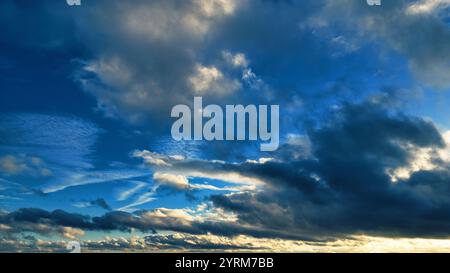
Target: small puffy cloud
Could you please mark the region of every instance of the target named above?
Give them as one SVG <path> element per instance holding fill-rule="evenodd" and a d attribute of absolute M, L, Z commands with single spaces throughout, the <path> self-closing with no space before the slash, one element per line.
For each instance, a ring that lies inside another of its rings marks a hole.
<path fill-rule="evenodd" d="M 246 57 L 243 53 L 239 53 L 233 54 L 231 52 L 227 51 L 223 51 L 222 54 L 227 63 L 237 68 L 247 68 L 249 64 L 249 62 Z"/>
<path fill-rule="evenodd" d="M 148 164 L 150 165 L 161 166 L 169 166 L 170 158 L 170 157 L 156 153 L 150 151 L 144 150 L 141 151 L 137 150 L 132 153 L 132 157 L 141 158 Z"/>
<path fill-rule="evenodd" d="M 10 176 L 17 175 L 47 176 L 51 176 L 52 172 L 47 168 L 43 160 L 37 157 L 29 157 L 25 155 L 21 154 L 19 155 L 7 155 L 0 157 L 0 170 L 5 174 Z"/>
<path fill-rule="evenodd" d="M 17 160 L 16 157 L 9 155 L 0 158 L 0 166 L 3 172 L 7 173 L 8 174 L 17 174 L 27 170 L 28 169 L 27 165 Z"/>
<path fill-rule="evenodd" d="M 69 227 L 62 227 L 62 231 L 61 232 L 63 237 L 67 238 L 68 239 L 74 240 L 85 235 L 85 233 L 83 230 L 75 228 Z"/>
<path fill-rule="evenodd" d="M 188 79 L 193 89 L 196 94 L 213 94 L 221 96 L 229 94 L 234 92 L 240 88 L 240 82 L 237 80 L 229 79 L 219 70 L 215 66 L 207 67 L 201 65 L 197 65 L 194 74 Z"/>
<path fill-rule="evenodd" d="M 170 174 L 168 173 L 155 172 L 153 176 L 153 179 L 160 185 L 171 187 L 177 189 L 184 190 L 189 188 L 189 182 L 187 178 L 185 176 L 181 175 Z"/>
<path fill-rule="evenodd" d="M 223 15 L 228 15 L 232 14 L 235 10 L 239 3 L 239 1 L 233 0 L 195 0 L 195 2 L 207 16 L 211 17 Z"/>

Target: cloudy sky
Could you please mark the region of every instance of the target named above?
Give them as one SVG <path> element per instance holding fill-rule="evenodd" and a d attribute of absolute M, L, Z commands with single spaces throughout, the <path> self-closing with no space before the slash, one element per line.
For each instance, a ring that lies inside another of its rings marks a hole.
<path fill-rule="evenodd" d="M 81 0 L 81 6 L 68 6 L 65 0 L 20 1 L 2 0 L 0 6 L 0 251 L 65 251 L 68 240 L 81 242 L 82 251 L 320 251 L 363 252 L 404 251 L 450 251 L 450 0 L 383 0 L 381 6 L 369 6 L 365 0 Z M 273 152 L 261 152 L 256 141 L 174 141 L 169 133 L 174 120 L 169 115 L 175 104 L 192 105 L 194 96 L 202 96 L 204 104 L 280 105 L 280 148 Z"/>

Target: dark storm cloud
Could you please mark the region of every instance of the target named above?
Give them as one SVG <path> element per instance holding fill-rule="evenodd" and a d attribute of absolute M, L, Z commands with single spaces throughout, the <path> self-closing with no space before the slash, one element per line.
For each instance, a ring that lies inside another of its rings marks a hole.
<path fill-rule="evenodd" d="M 89 217 L 83 215 L 71 213 L 66 212 L 62 210 L 56 210 L 52 212 L 49 212 L 45 210 L 36 208 L 22 208 L 10 213 L 4 213 L 0 216 L 0 220 L 3 224 L 10 225 L 10 224 L 20 229 L 20 223 L 42 224 L 52 226 L 64 226 L 77 228 L 88 229 L 92 227 L 92 224 Z"/>
<path fill-rule="evenodd" d="M 269 226 L 263 226 L 257 227 L 249 226 L 245 226 L 231 222 L 200 220 L 187 221 L 177 216 L 167 215 L 161 218 L 154 215 L 158 210 L 152 211 L 140 211 L 133 214 L 125 212 L 114 212 L 108 213 L 100 217 L 93 217 L 93 228 L 100 230 L 117 230 L 128 231 L 132 228 L 146 232 L 153 232 L 156 230 L 167 230 L 189 234 L 202 235 L 210 233 L 219 235 L 232 237 L 244 234 L 259 238 L 269 238 L 273 237 L 278 238 L 305 240 L 314 240 L 314 238 L 304 236 L 300 234 L 291 234 L 282 230 L 273 229 Z"/>
<path fill-rule="evenodd" d="M 129 232 L 133 229 L 139 230 L 143 232 L 150 232 L 154 233 L 158 230 L 165 230 L 197 235 L 215 234 L 232 237 L 244 234 L 259 238 L 280 238 L 304 240 L 310 241 L 315 239 L 299 235 L 293 234 L 264 227 L 260 227 L 242 226 L 238 224 L 219 221 L 188 220 L 178 215 L 172 215 L 169 213 L 163 216 L 160 215 L 162 210 L 164 214 L 166 209 L 159 209 L 151 211 L 141 211 L 134 213 L 116 211 L 107 213 L 99 217 L 93 217 L 71 213 L 60 210 L 50 212 L 40 209 L 30 208 L 28 209 L 22 209 L 9 213 L 3 213 L 0 216 L 0 223 L 5 232 L 11 234 L 17 234 L 28 231 L 45 235 L 56 234 L 64 235 L 66 231 L 65 227 L 80 229 L 84 231 L 120 231 Z"/>
<path fill-rule="evenodd" d="M 252 195 L 246 194 L 236 194 L 221 196 L 213 196 L 211 199 L 216 206 L 238 213 L 242 222 L 260 225 L 270 225 L 280 219 L 288 226 L 306 233 L 327 234 L 333 233 L 350 234 L 360 232 L 379 234 L 386 234 L 432 236 L 447 236 L 450 223 L 450 214 L 448 210 L 450 204 L 449 191 L 450 175 L 447 164 L 442 162 L 437 156 L 434 160 L 441 167 L 435 170 L 415 172 L 409 179 L 403 179 L 394 183 L 386 170 L 406 166 L 419 148 L 439 149 L 445 146 L 440 134 L 431 122 L 394 113 L 388 113 L 377 104 L 366 103 L 359 105 L 347 105 L 340 109 L 329 125 L 310 131 L 309 136 L 313 145 L 314 158 L 310 160 L 281 163 L 273 162 L 255 166 L 252 170 L 246 169 L 246 175 L 255 175 L 278 188 L 272 191 Z M 271 206 L 284 207 L 288 213 L 273 214 L 273 210 L 262 210 Z M 285 216 L 292 214 L 290 219 Z"/>

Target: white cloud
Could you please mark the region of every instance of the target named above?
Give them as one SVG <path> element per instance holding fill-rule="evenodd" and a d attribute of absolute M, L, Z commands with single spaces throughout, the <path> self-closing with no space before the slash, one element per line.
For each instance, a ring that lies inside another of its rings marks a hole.
<path fill-rule="evenodd" d="M 65 238 L 73 240 L 77 239 L 77 238 L 85 235 L 85 232 L 82 230 L 77 228 L 67 227 L 62 227 L 62 234 Z"/>
<path fill-rule="evenodd" d="M 433 13 L 441 9 L 446 8 L 450 5 L 450 0 L 422 0 L 408 6 L 406 10 L 408 14 L 428 14 Z"/>
<path fill-rule="evenodd" d="M 176 158 L 155 153 L 145 150 L 142 151 L 137 151 L 133 152 L 133 156 L 141 158 L 148 164 L 163 173 L 171 173 L 172 183 L 177 183 L 180 185 L 185 183 L 184 178 L 175 175 L 181 175 L 184 177 L 190 177 L 203 178 L 223 181 L 225 182 L 249 186 L 254 189 L 265 184 L 261 179 L 243 174 L 233 170 L 222 170 L 219 168 L 212 170 L 208 169 L 207 165 L 212 164 L 227 165 L 232 166 L 236 163 L 229 163 L 221 161 L 216 161 L 214 160 L 208 161 L 192 159 L 177 160 L 182 157 L 178 157 Z M 268 162 L 266 160 L 262 160 L 266 162 L 259 162 L 262 163 Z M 197 187 L 201 187 L 198 184 Z"/>
<path fill-rule="evenodd" d="M 163 166 L 167 166 L 171 165 L 169 163 L 170 157 L 156 153 L 145 150 L 141 151 L 134 151 L 132 154 L 133 157 L 135 157 L 144 159 L 145 163 L 150 164 L 148 165 Z"/>
<path fill-rule="evenodd" d="M 195 0 L 195 2 L 201 9 L 204 14 L 209 17 L 213 17 L 223 15 L 232 15 L 235 10 L 240 1 L 241 0 Z"/>
<path fill-rule="evenodd" d="M 178 175 L 167 173 L 155 172 L 153 176 L 153 178 L 159 185 L 163 185 L 175 188 L 176 189 L 184 190 L 189 189 L 189 183 L 188 179 L 184 176 L 182 175 Z"/>
<path fill-rule="evenodd" d="M 177 35 L 185 36 L 185 32 L 198 39 L 201 38 L 209 32 L 213 26 L 223 18 L 232 15 L 241 1 L 229 0 L 194 0 L 184 5 L 179 5 L 170 1 L 156 1 L 152 3 L 146 2 L 129 7 L 124 12 L 122 18 L 127 31 L 133 34 L 142 35 L 148 39 L 157 40 L 169 41 L 177 39 Z M 173 6 L 178 5 L 178 7 Z"/>
<path fill-rule="evenodd" d="M 429 148 L 431 147 L 424 148 L 416 147 L 408 144 L 404 144 L 400 143 L 398 145 L 403 147 L 407 150 L 409 150 L 411 156 L 408 161 L 407 165 L 396 168 L 392 168 L 385 170 L 390 177 L 392 182 L 397 182 L 401 180 L 406 180 L 410 178 L 414 173 L 421 171 L 444 170 L 444 165 L 442 165 L 440 161 L 450 164 L 450 131 L 447 131 L 442 134 L 445 144 L 445 148 Z"/>
<path fill-rule="evenodd" d="M 155 172 L 153 178 L 158 184 L 158 186 L 167 186 L 179 190 L 200 190 L 223 191 L 236 191 L 240 192 L 245 191 L 252 191 L 256 190 L 256 186 L 252 185 L 243 185 L 231 187 L 218 187 L 213 185 L 207 184 L 189 183 L 188 177 L 178 174 L 169 173 Z M 199 178 L 209 178 L 204 174 L 196 174 L 199 176 L 192 176 Z M 271 159 L 261 159 L 265 162 Z"/>
<path fill-rule="evenodd" d="M 224 59 L 231 65 L 236 68 L 247 68 L 249 64 L 249 62 L 246 57 L 243 53 L 239 53 L 233 54 L 231 52 L 227 51 L 223 51 L 222 54 Z"/>
<path fill-rule="evenodd" d="M 123 180 L 128 180 L 149 175 L 149 171 L 139 170 L 105 170 L 101 171 L 91 171 L 93 172 L 85 171 L 71 172 L 64 175 L 57 180 L 53 181 L 42 187 L 42 191 L 45 193 L 52 193 L 60 191 L 70 187 L 80 186 L 94 184 L 105 183 Z"/>
<path fill-rule="evenodd" d="M 268 162 L 277 161 L 273 158 L 262 157 L 257 160 L 250 160 L 252 159 L 246 160 L 247 163 L 258 164 L 264 164 Z"/>
<path fill-rule="evenodd" d="M 120 211 L 127 211 L 127 212 L 131 211 L 135 211 L 136 209 L 135 207 L 143 205 L 153 201 L 156 200 L 155 193 L 154 189 L 150 191 L 145 193 L 141 195 L 133 202 L 123 207 L 118 209 Z"/>
<path fill-rule="evenodd" d="M 143 182 L 139 182 L 133 181 L 131 182 L 135 185 L 134 186 L 130 188 L 125 190 L 121 190 L 117 195 L 116 199 L 119 201 L 123 201 L 128 199 L 130 197 L 146 187 L 148 184 Z"/>
<path fill-rule="evenodd" d="M 203 66 L 198 64 L 196 67 L 195 72 L 188 80 L 196 94 L 205 94 L 226 95 L 232 93 L 240 88 L 241 86 L 240 82 L 237 80 L 230 79 L 224 76 L 224 74 L 214 66 L 208 67 Z"/>
<path fill-rule="evenodd" d="M 0 158 L 0 167 L 2 171 L 8 174 L 12 175 L 24 172 L 28 169 L 27 165 L 22 162 L 21 162 L 15 157 L 11 155 L 7 155 Z"/>
<path fill-rule="evenodd" d="M 115 1 L 108 5 L 89 5 L 88 12 L 75 18 L 81 38 L 92 51 L 93 59 L 84 60 L 74 78 L 85 91 L 95 96 L 99 110 L 109 117 L 120 118 L 134 124 L 146 121 L 177 104 L 191 101 L 192 95 L 205 93 L 222 96 L 230 94 L 239 88 L 239 80 L 230 79 L 227 74 L 214 64 L 200 65 L 204 60 L 202 57 L 205 51 L 204 42 L 221 24 L 225 19 L 233 15 L 245 1 L 227 0 L 188 0 L 180 2 L 175 0 L 151 1 L 137 0 L 132 3 Z M 102 47 L 98 47 L 99 40 L 100 36 Z M 205 49 L 210 51 L 215 49 Z"/>

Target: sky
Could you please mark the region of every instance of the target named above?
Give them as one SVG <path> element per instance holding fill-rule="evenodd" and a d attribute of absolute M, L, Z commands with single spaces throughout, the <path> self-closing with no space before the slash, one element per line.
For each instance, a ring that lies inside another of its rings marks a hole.
<path fill-rule="evenodd" d="M 450 0 L 382 0 L 380 6 L 369 6 L 365 0 L 81 0 L 80 6 L 70 6 L 63 0 L 2 0 L 0 4 L 0 252 L 67 252 L 68 241 L 78 241 L 83 252 L 259 251 L 280 252 L 450 252 L 450 245 Z M 173 140 L 171 109 L 178 104 L 193 105 L 194 97 L 202 97 L 204 105 L 279 105 L 280 146 L 274 151 L 260 151 L 260 141 L 239 141 Z"/>

